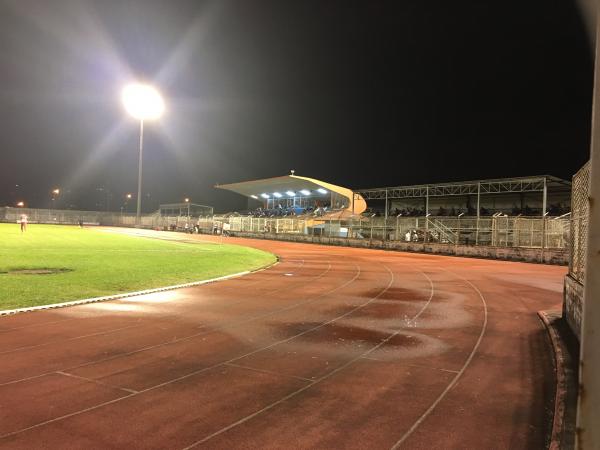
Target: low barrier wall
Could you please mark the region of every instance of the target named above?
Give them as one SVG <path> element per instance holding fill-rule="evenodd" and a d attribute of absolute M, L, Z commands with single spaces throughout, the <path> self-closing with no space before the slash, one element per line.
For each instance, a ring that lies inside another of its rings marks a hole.
<path fill-rule="evenodd" d="M 234 232 L 235 236 L 259 239 L 264 239 L 310 243 L 338 246 L 345 246 L 361 248 L 372 248 L 399 251 L 469 257 L 550 264 L 559 265 L 568 265 L 568 252 L 563 249 L 548 249 L 513 247 L 474 246 L 431 243 L 392 241 L 331 237 L 294 234 L 259 233 L 239 232 Z"/>

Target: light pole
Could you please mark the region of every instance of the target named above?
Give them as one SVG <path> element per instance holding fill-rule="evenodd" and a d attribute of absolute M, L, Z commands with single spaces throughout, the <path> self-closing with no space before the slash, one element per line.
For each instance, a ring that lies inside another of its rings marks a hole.
<path fill-rule="evenodd" d="M 139 148 L 138 177 L 137 211 L 136 214 L 136 225 L 139 226 L 141 217 L 142 179 L 143 141 L 144 121 L 149 120 L 156 120 L 161 116 L 165 109 L 163 98 L 156 88 L 146 84 L 134 83 L 123 88 L 122 93 L 122 101 L 126 110 L 131 116 L 140 121 Z"/>

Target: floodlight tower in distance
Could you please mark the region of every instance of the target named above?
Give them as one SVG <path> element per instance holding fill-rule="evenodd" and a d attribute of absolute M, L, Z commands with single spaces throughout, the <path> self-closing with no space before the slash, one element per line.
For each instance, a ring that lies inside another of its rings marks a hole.
<path fill-rule="evenodd" d="M 136 224 L 139 227 L 141 218 L 142 180 L 143 141 L 144 121 L 151 120 L 158 120 L 162 115 L 165 108 L 164 101 L 159 91 L 151 85 L 139 83 L 133 83 L 124 87 L 122 91 L 121 98 L 126 111 L 134 118 L 140 121 L 139 148 L 138 181 Z"/>

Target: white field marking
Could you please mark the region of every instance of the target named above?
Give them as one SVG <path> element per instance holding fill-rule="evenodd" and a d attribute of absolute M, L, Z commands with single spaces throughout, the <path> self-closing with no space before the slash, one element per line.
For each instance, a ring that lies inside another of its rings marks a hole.
<path fill-rule="evenodd" d="M 386 343 L 400 332 L 400 329 L 387 337 L 375 346 L 359 355 L 319 378 L 311 381 L 310 383 L 257 411 L 229 425 L 218 430 L 202 439 L 191 444 L 182 450 L 188 450 L 197 446 L 250 420 L 299 394 L 343 370 L 357 361 L 365 357 Z M 390 282 L 387 287 L 376 296 L 364 304 L 352 310 L 352 312 L 367 305 L 381 296 L 391 287 L 394 281 L 394 274 L 385 264 L 384 266 L 391 275 Z M 434 295 L 434 288 L 430 278 L 422 272 L 429 281 L 431 290 L 429 299 L 413 319 L 413 320 L 421 314 L 430 303 Z"/>
<path fill-rule="evenodd" d="M 120 327 L 115 329 L 107 330 L 89 334 L 72 337 L 66 339 L 55 341 L 46 342 L 39 344 L 19 347 L 8 350 L 0 351 L 0 355 L 17 352 L 17 351 L 28 350 L 32 349 L 46 346 L 54 344 L 58 344 L 87 338 L 105 335 L 124 330 L 140 327 L 146 324 L 142 323 L 137 323 L 137 324 Z"/>
<path fill-rule="evenodd" d="M 263 348 L 255 350 L 251 352 L 198 370 L 136 392 L 122 397 L 105 402 L 77 411 L 44 421 L 28 427 L 1 435 L 0 440 L 9 437 L 52 423 L 56 422 L 107 406 L 121 401 L 171 384 L 225 365 L 265 349 L 273 347 L 274 343 Z M 332 290 L 337 290 L 355 281 L 361 273 L 360 267 L 356 266 L 358 270 L 356 275 L 352 279 Z M 289 341 L 292 338 L 288 338 L 279 342 L 281 343 Z M 378 297 L 383 294 L 389 287 L 389 286 L 377 296 Z M 299 336 L 306 333 L 303 332 L 296 335 Z M 323 297 L 324 294 L 317 298 Z M 368 301 L 366 304 L 375 299 Z"/>
<path fill-rule="evenodd" d="M 99 359 L 78 365 L 69 367 L 61 370 L 72 370 L 128 356 L 157 348 L 174 344 L 209 334 L 215 331 L 226 329 L 232 326 L 237 326 L 252 322 L 256 320 L 290 310 L 303 305 L 312 303 L 329 294 L 341 288 L 354 281 L 359 276 L 360 270 L 351 280 L 337 287 L 323 293 L 309 300 L 300 302 L 293 304 L 288 307 L 281 308 L 267 313 L 254 316 L 246 320 L 227 323 L 209 330 L 194 334 L 181 338 L 164 342 L 150 346 L 143 347 L 139 349 L 121 354 Z M 55 370 L 7 382 L 0 383 L 0 386 L 14 384 L 39 378 L 55 373 Z M 312 278 L 317 279 L 323 277 L 331 268 L 331 263 L 328 263 L 327 269 L 320 274 Z M 274 291 L 281 290 L 282 288 L 272 290 Z M 205 328 L 206 326 L 200 327 Z"/>
<path fill-rule="evenodd" d="M 484 319 L 480 334 L 469 356 L 460 370 L 438 397 L 430 406 L 415 422 L 410 429 L 406 431 L 404 435 L 390 448 L 394 450 L 400 447 L 406 440 L 421 424 L 444 398 L 447 394 L 456 384 L 471 362 L 481 343 L 487 327 L 488 315 L 487 304 L 483 295 L 479 289 L 472 282 L 457 274 L 443 269 L 468 283 L 478 294 L 484 306 Z"/>
<path fill-rule="evenodd" d="M 70 321 L 99 318 L 100 317 L 94 314 L 90 314 L 89 316 L 81 317 L 75 317 L 53 321 L 36 323 L 15 327 L 3 329 L 0 329 L 0 334 L 28 328 L 55 324 Z M 286 259 L 284 260 L 280 260 L 279 263 L 294 262 L 300 262 L 297 269 L 291 272 L 296 273 L 301 270 L 305 263 L 305 259 Z M 262 278 L 245 285 L 244 288 L 263 282 L 266 282 Z M 269 267 L 254 270 L 251 274 L 267 270 Z M 227 289 L 237 289 L 240 287 L 227 286 Z M 238 302 L 234 303 L 230 303 L 229 306 L 238 304 Z M 172 315 L 171 317 L 178 317 L 178 315 Z"/>
<path fill-rule="evenodd" d="M 107 301 L 143 295 L 171 290 L 192 287 L 243 276 L 255 271 L 244 271 L 211 279 L 168 286 L 143 290 L 98 297 L 72 301 L 36 306 L 6 310 L 0 310 L 0 316 L 33 311 L 58 308 L 67 307 L 98 302 Z M 276 262 L 265 267 L 265 268 L 272 267 L 280 262 Z"/>

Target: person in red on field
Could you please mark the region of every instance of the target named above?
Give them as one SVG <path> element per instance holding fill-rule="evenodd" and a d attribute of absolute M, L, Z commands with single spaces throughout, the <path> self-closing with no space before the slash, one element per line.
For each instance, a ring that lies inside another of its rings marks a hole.
<path fill-rule="evenodd" d="M 22 232 L 26 231 L 27 227 L 28 217 L 26 214 L 21 214 L 19 222 L 20 224 L 21 232 Z"/>

